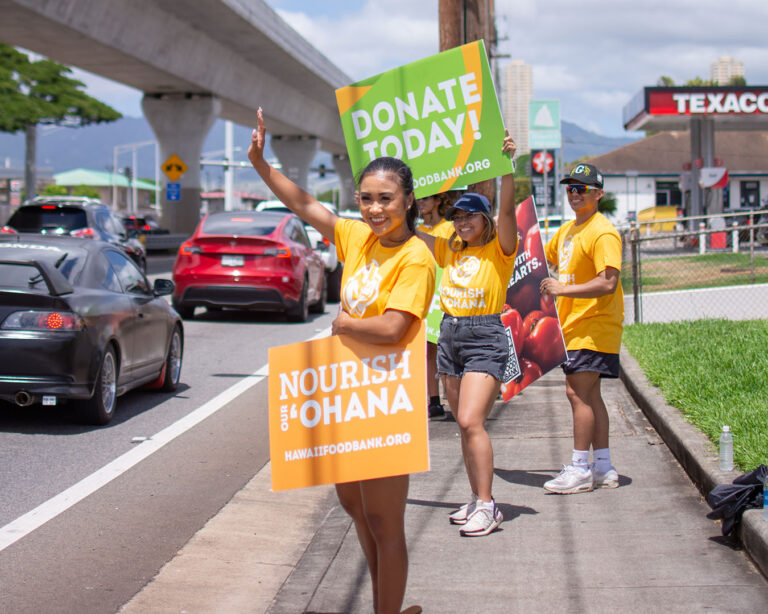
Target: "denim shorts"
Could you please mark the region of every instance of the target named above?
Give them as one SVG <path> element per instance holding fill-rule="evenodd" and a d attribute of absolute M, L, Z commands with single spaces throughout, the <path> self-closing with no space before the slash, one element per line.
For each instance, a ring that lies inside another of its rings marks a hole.
<path fill-rule="evenodd" d="M 461 378 L 467 372 L 476 372 L 490 375 L 502 382 L 509 353 L 509 342 L 499 314 L 458 317 L 444 314 L 440 327 L 437 356 L 437 368 L 439 373 Z"/>
<path fill-rule="evenodd" d="M 568 375 L 579 372 L 597 372 L 601 377 L 608 378 L 618 378 L 620 363 L 618 354 L 600 352 L 587 349 L 567 351 L 568 360 L 564 363 L 561 366 L 565 374 Z"/>

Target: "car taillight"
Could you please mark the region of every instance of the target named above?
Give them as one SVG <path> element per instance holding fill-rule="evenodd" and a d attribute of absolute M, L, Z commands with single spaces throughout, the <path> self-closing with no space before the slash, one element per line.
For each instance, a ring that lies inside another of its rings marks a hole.
<path fill-rule="evenodd" d="M 7 226 L 2 226 L 4 227 L 0 228 L 0 233 L 7 234 L 18 234 L 16 230 L 11 227 Z"/>
<path fill-rule="evenodd" d="M 185 242 L 180 246 L 179 251 L 180 254 L 188 255 L 199 254 L 204 253 L 201 247 L 189 242 Z"/>
<path fill-rule="evenodd" d="M 280 248 L 266 248 L 263 253 L 264 255 L 269 256 L 273 256 L 279 258 L 291 258 L 291 253 L 290 249 L 286 247 Z"/>
<path fill-rule="evenodd" d="M 330 246 L 330 242 L 327 238 L 323 237 L 323 242 L 326 246 Z"/>
<path fill-rule="evenodd" d="M 87 227 L 86 228 L 82 228 L 71 231 L 70 234 L 71 236 L 81 238 L 95 238 L 96 234 L 93 228 Z"/>
<path fill-rule="evenodd" d="M 14 312 L 5 319 L 0 328 L 4 330 L 43 331 L 76 331 L 82 329 L 84 324 L 81 318 L 77 315 L 71 312 L 57 311 L 45 311 L 31 310 Z"/>
<path fill-rule="evenodd" d="M 150 226 L 145 224 L 142 228 L 142 230 L 146 231 L 150 231 L 151 230 Z"/>

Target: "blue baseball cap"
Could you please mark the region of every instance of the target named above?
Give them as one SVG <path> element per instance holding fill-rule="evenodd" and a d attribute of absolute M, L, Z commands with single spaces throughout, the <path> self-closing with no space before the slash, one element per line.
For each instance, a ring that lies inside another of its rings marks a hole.
<path fill-rule="evenodd" d="M 487 215 L 491 214 L 490 204 L 487 198 L 481 194 L 470 192 L 466 192 L 446 211 L 445 218 L 451 221 L 458 210 L 466 211 L 472 213 L 483 213 Z"/>

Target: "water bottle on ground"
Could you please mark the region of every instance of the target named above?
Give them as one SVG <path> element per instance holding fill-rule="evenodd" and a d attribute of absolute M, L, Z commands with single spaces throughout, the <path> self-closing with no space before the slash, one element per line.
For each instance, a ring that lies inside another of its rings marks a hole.
<path fill-rule="evenodd" d="M 733 438 L 728 425 L 722 426 L 722 431 L 719 442 L 719 462 L 720 470 L 725 471 L 729 471 L 733 469 Z"/>
<path fill-rule="evenodd" d="M 765 521 L 768 521 L 768 476 L 766 476 L 763 485 L 763 517 Z"/>

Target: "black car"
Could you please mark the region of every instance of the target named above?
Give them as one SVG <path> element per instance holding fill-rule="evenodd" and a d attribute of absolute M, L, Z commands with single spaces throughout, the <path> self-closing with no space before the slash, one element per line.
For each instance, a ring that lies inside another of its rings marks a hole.
<path fill-rule="evenodd" d="M 127 232 L 121 219 L 105 204 L 95 199 L 62 196 L 60 197 L 39 197 L 25 203 L 16 210 L 5 225 L 0 230 L 1 234 L 26 233 L 39 233 L 49 235 L 66 235 L 84 238 L 97 238 L 110 243 L 121 246 L 143 271 L 146 271 L 146 251 L 141 242 Z"/>
<path fill-rule="evenodd" d="M 96 240 L 23 234 L 0 235 L 0 399 L 22 406 L 34 404 L 59 405 L 60 400 L 73 400 L 88 423 L 107 424 L 114 415 L 117 397 L 131 389 L 144 385 L 167 392 L 175 390 L 179 382 L 183 350 L 183 327 L 180 317 L 162 296 L 173 293 L 173 281 L 158 279 L 151 288 L 143 272 L 122 251 L 109 243 Z"/>
<path fill-rule="evenodd" d="M 129 236 L 139 236 L 149 234 L 169 234 L 168 230 L 160 227 L 159 222 L 151 216 L 132 215 L 122 216 L 122 222 L 126 231 Z"/>

